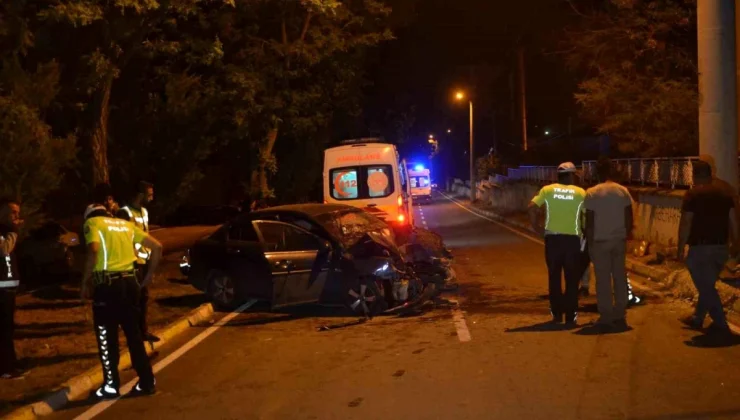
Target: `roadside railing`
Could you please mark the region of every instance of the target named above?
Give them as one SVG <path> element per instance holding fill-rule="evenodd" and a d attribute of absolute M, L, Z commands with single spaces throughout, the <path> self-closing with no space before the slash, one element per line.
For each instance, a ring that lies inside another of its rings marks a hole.
<path fill-rule="evenodd" d="M 509 168 L 507 172 L 507 178 L 515 180 L 522 180 L 545 183 L 546 182 L 557 182 L 557 166 L 521 166 L 518 168 Z"/>
<path fill-rule="evenodd" d="M 675 189 L 680 188 L 691 188 L 693 184 L 693 162 L 699 161 L 699 157 L 690 157 L 668 158 L 661 157 L 647 159 L 643 158 L 625 159 L 615 159 L 611 161 L 614 168 L 621 176 L 622 183 L 645 185 Z M 588 184 L 597 182 L 595 169 L 596 161 L 583 161 L 583 178 Z"/>
<path fill-rule="evenodd" d="M 669 158 L 665 157 L 651 158 L 614 159 L 611 161 L 614 168 L 620 175 L 621 182 L 628 184 L 660 187 L 674 189 L 692 188 L 693 184 L 693 163 L 700 158 L 692 156 L 688 157 Z M 507 172 L 507 178 L 511 180 L 521 180 L 542 183 L 557 182 L 557 166 L 522 166 L 518 168 L 509 168 Z M 596 171 L 596 160 L 582 161 L 582 166 L 578 168 L 585 184 L 593 184 L 597 182 Z"/>

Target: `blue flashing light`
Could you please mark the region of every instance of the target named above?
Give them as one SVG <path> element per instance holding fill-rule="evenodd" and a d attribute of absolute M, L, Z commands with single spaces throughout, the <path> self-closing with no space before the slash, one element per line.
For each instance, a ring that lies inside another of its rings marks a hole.
<path fill-rule="evenodd" d="M 424 169 L 424 165 L 419 164 L 415 166 L 415 171 L 423 171 Z"/>

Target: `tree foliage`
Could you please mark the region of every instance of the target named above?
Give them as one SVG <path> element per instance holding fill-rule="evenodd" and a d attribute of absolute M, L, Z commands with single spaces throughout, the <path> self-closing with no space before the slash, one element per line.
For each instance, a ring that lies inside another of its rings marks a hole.
<path fill-rule="evenodd" d="M 117 187 L 132 185 L 141 178 L 154 181 L 161 210 L 169 210 L 186 200 L 201 180 L 207 165 L 224 167 L 231 184 L 264 195 L 273 194 L 272 182 L 294 195 L 311 189 L 320 177 L 320 149 L 331 139 L 330 126 L 338 110 L 345 115 L 359 115 L 362 91 L 365 86 L 362 69 L 366 50 L 390 38 L 391 10 L 386 1 L 372 0 L 13 0 L 0 4 L 0 95 L 3 118 L 21 118 L 22 134 L 6 136 L 0 141 L 43 138 L 43 144 L 66 148 L 54 151 L 61 158 L 49 169 L 57 179 L 74 154 L 74 138 L 80 137 L 78 153 L 80 180 L 88 184 L 109 180 Z M 287 174 L 276 174 L 283 167 Z M 49 189 L 59 182 L 48 182 Z"/>
<path fill-rule="evenodd" d="M 612 0 L 598 3 L 590 12 L 581 14 L 578 25 L 569 29 L 566 36 L 567 58 L 570 65 L 584 75 L 575 99 L 582 107 L 584 116 L 602 132 L 610 135 L 615 139 L 620 151 L 633 155 L 673 155 L 691 153 L 698 130 L 697 110 L 698 96 L 695 35 L 696 31 L 695 15 L 696 5 L 695 0 Z"/>
<path fill-rule="evenodd" d="M 47 195 L 59 186 L 63 171 L 73 164 L 76 150 L 74 134 L 63 137 L 54 136 L 52 129 L 44 120 L 44 116 L 55 104 L 57 98 L 60 74 L 58 65 L 55 61 L 39 62 L 28 56 L 28 50 L 33 44 L 33 38 L 19 2 L 8 2 L 0 5 L 0 71 L 0 157 L 0 195 L 13 197 L 22 201 L 25 216 L 28 220 L 27 226 L 32 228 L 41 216 L 39 212 Z"/>

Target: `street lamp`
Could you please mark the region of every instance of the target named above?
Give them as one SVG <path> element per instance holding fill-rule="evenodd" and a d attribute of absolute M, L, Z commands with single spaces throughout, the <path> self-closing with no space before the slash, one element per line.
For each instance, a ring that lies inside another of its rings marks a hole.
<path fill-rule="evenodd" d="M 474 143 L 473 104 L 472 99 L 469 99 L 469 132 L 470 152 L 469 156 L 470 162 L 470 199 L 472 204 L 475 201 L 476 197 L 475 166 L 474 165 Z M 464 101 L 467 95 L 462 91 L 458 91 L 455 95 L 456 101 Z"/>
<path fill-rule="evenodd" d="M 453 131 L 450 129 L 448 129 L 447 132 L 449 134 Z"/>

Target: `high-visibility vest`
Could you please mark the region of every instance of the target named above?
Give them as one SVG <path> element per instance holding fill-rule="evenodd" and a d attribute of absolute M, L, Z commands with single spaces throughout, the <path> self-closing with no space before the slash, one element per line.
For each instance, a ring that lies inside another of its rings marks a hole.
<path fill-rule="evenodd" d="M 9 288 L 14 288 L 18 287 L 20 283 L 13 257 L 14 253 L 12 252 L 7 255 L 0 254 L 4 264 L 0 269 L 0 289 Z M 6 240 L 5 236 L 0 235 L 0 241 L 4 241 Z"/>
<path fill-rule="evenodd" d="M 149 232 L 149 219 L 147 210 L 143 207 L 139 210 L 125 206 L 121 208 L 129 215 L 130 221 L 145 232 Z M 143 264 L 151 257 L 151 250 L 137 243 L 135 247 L 136 252 L 139 259 L 138 263 Z"/>

